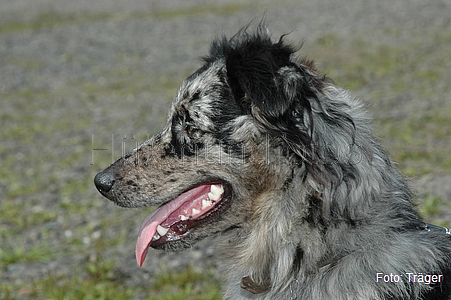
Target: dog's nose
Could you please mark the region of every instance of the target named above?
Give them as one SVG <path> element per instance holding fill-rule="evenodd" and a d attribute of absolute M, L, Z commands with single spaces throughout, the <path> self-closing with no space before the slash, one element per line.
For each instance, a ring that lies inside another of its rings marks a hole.
<path fill-rule="evenodd" d="M 114 177 L 112 173 L 107 170 L 98 173 L 94 178 L 94 182 L 96 187 L 100 193 L 104 194 L 109 192 L 113 186 L 114 182 Z"/>

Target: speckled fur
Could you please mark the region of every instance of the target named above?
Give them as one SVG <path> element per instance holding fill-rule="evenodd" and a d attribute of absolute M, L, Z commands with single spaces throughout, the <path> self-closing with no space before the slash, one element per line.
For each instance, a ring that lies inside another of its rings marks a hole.
<path fill-rule="evenodd" d="M 214 41 L 202 67 L 183 82 L 170 110 L 167 124 L 160 133 L 117 161 L 104 171 L 114 177 L 113 188 L 104 195 L 123 207 L 142 207 L 162 205 L 186 190 L 201 183 L 221 181 L 232 187 L 233 198 L 229 208 L 211 222 L 197 226 L 183 239 L 165 244 L 163 250 L 182 250 L 208 235 L 220 234 L 222 241 L 217 250 L 223 255 L 226 278 L 225 299 L 275 299 L 332 300 L 431 299 L 449 299 L 451 291 L 451 240 L 443 234 L 422 230 L 423 223 L 411 201 L 412 195 L 404 179 L 380 145 L 369 124 L 369 120 L 361 102 L 317 72 L 310 61 L 294 59 L 295 48 L 285 43 L 283 37 L 274 42 L 261 24 L 253 34 L 245 28 L 230 39 L 221 38 Z M 253 294 L 240 287 L 240 279 L 248 275 L 255 283 L 270 282 L 270 289 L 261 294 Z M 443 274 L 442 283 L 428 284 L 408 282 L 406 275 L 408 273 Z M 403 275 L 401 282 L 376 282 L 378 273 Z"/>

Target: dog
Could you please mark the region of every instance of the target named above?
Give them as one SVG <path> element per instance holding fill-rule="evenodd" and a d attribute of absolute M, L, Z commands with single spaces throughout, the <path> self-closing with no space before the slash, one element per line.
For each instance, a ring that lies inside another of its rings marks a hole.
<path fill-rule="evenodd" d="M 299 299 L 303 300 L 451 299 L 451 240 L 448 229 L 426 224 L 420 217 L 412 201 L 413 195 L 407 183 L 376 138 L 363 104 L 316 70 L 312 61 L 294 57 L 300 49 L 286 42 L 286 34 L 274 41 L 263 23 L 252 30 L 247 25 L 231 38 L 219 37 L 213 40 L 208 56 L 203 57 L 203 65 L 183 82 L 169 111 L 168 120 L 163 130 L 96 175 L 94 181 L 100 193 L 123 208 L 159 206 L 141 225 L 136 245 L 136 258 L 139 265 L 143 264 L 149 247 L 170 251 L 184 250 L 205 237 L 219 235 L 216 253 L 224 264 L 226 280 L 224 299 Z"/>

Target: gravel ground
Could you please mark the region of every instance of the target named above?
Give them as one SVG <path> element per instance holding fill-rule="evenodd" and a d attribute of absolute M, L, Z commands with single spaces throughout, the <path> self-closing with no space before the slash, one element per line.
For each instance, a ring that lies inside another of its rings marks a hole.
<path fill-rule="evenodd" d="M 148 212 L 118 209 L 97 193 L 92 183 L 93 176 L 120 154 L 159 130 L 165 122 L 166 111 L 180 81 L 199 66 L 198 57 L 206 53 L 211 38 L 224 33 L 231 35 L 247 22 L 266 13 L 267 23 L 276 36 L 290 31 L 289 40 L 305 42 L 303 54 L 317 61 L 319 68 L 334 69 L 327 67 L 332 55 L 344 66 L 354 58 L 334 52 L 334 42 L 339 50 L 346 50 L 348 44 L 360 43 L 362 48 L 386 46 L 408 52 L 404 46 L 413 45 L 424 50 L 425 63 L 419 62 L 415 67 L 431 69 L 430 61 L 434 62 L 434 73 L 440 75 L 426 97 L 414 89 L 418 78 L 393 92 L 388 86 L 399 75 L 388 72 L 356 87 L 352 92 L 370 101 L 369 109 L 375 118 L 377 131 L 401 118 L 422 118 L 422 112 L 451 108 L 451 1 L 447 0 L 311 1 L 304 0 L 258 1 L 228 0 L 212 2 L 203 0 L 154 1 L 144 0 L 62 1 L 58 0 L 0 0 L 0 103 L 1 107 L 0 182 L 1 205 L 0 226 L 0 281 L 16 285 L 47 274 L 70 274 L 78 266 L 97 259 L 99 254 L 114 259 L 116 271 L 127 285 L 145 286 L 161 270 L 173 270 L 192 264 L 201 271 L 207 266 L 215 267 L 212 238 L 181 254 L 150 253 L 144 268 L 138 268 L 134 261 L 134 245 L 137 228 Z M 413 174 L 412 184 L 418 192 L 420 203 L 438 196 L 441 200 L 439 210 L 431 216 L 431 221 L 451 225 L 451 167 L 427 169 L 427 173 Z M 445 156 L 451 155 L 451 133 L 447 131 L 423 144 L 427 149 L 441 145 Z M 427 163 L 413 159 L 404 161 L 401 169 L 420 168 Z M 21 255 L 29 257 L 35 248 L 51 249 L 42 257 L 21 259 Z M 384 136 L 383 141 L 390 151 L 396 140 L 393 136 Z M 451 120 L 445 116 L 442 128 L 451 128 Z M 318 45 L 323 44 L 333 50 L 324 53 Z M 402 137 L 404 133 L 393 128 L 396 136 Z M 92 151 L 93 148 L 108 148 L 108 151 Z M 342 74 L 335 69 L 330 76 Z M 422 130 L 430 136 L 426 125 Z M 429 52 L 437 56 L 428 58 Z"/>

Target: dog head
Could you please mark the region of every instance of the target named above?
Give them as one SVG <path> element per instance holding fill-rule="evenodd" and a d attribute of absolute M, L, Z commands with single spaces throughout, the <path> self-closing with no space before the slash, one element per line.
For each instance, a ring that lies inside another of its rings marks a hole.
<path fill-rule="evenodd" d="M 293 59 L 293 54 L 298 50 L 283 41 L 283 37 L 274 42 L 261 25 L 255 33 L 242 30 L 230 39 L 222 38 L 213 42 L 208 56 L 204 57 L 204 65 L 183 82 L 169 112 L 168 122 L 161 132 L 115 162 L 95 177 L 95 184 L 101 194 L 123 207 L 138 207 L 159 206 L 143 223 L 139 233 L 136 249 L 138 264 L 143 264 L 148 246 L 169 250 L 176 250 L 188 247 L 201 238 L 220 232 L 246 226 L 265 211 L 271 211 L 271 205 L 286 205 L 275 201 L 267 201 L 268 198 L 280 199 L 285 189 L 297 178 L 296 182 L 302 182 L 309 175 L 321 182 L 318 161 L 326 158 L 313 149 L 315 145 L 314 114 L 322 114 L 324 110 L 320 101 L 328 84 L 326 78 L 318 76 L 310 61 Z M 321 118 L 325 124 L 332 119 L 349 120 L 346 115 L 334 115 L 332 111 Z M 298 193 L 312 193 L 309 189 Z"/>

